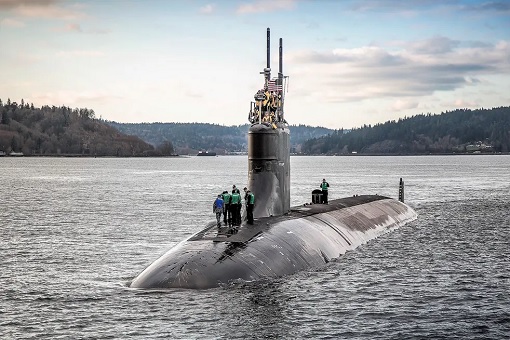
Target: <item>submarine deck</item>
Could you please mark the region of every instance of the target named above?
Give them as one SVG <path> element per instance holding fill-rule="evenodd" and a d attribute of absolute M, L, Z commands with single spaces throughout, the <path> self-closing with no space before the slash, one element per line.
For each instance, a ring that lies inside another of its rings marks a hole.
<path fill-rule="evenodd" d="M 295 219 L 346 208 L 388 198 L 388 197 L 376 195 L 362 195 L 358 196 L 348 197 L 329 201 L 329 204 L 305 204 L 301 206 L 291 207 L 290 212 L 282 216 L 274 217 L 267 217 L 255 219 L 252 225 L 244 223 L 237 227 L 237 233 L 231 233 L 228 227 L 223 225 L 219 227 L 213 222 L 206 228 L 189 239 L 189 241 L 204 241 L 236 243 L 246 243 L 275 224 L 281 221 Z"/>

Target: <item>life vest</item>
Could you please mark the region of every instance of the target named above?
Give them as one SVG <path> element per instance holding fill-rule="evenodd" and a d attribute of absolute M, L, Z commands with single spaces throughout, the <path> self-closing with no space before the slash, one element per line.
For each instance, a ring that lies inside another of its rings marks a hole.
<path fill-rule="evenodd" d="M 254 203 L 255 198 L 253 193 L 250 193 L 248 196 L 248 200 L 247 200 L 248 202 L 246 203 L 253 205 Z"/>
<path fill-rule="evenodd" d="M 241 200 L 241 197 L 239 193 L 236 192 L 231 195 L 231 204 L 239 204 Z"/>
<path fill-rule="evenodd" d="M 323 191 L 327 191 L 328 189 L 329 184 L 326 182 L 322 182 L 321 184 L 321 188 Z"/>
<path fill-rule="evenodd" d="M 225 204 L 230 204 L 231 195 L 227 193 L 223 194 L 222 193 L 223 199 Z"/>

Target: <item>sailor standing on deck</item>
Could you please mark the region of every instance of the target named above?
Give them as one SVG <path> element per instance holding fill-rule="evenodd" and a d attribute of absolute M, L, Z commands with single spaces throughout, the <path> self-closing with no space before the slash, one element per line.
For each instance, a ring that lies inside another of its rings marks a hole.
<path fill-rule="evenodd" d="M 245 198 L 247 217 L 247 223 L 249 224 L 253 224 L 253 214 L 254 204 L 255 198 L 253 193 L 245 187 L 244 190 L 245 194 Z"/>
<path fill-rule="evenodd" d="M 221 194 L 219 194 L 213 204 L 213 211 L 216 215 L 217 225 L 219 228 L 221 225 L 221 216 L 223 212 L 224 208 L 224 202 Z"/>
<path fill-rule="evenodd" d="M 240 217 L 241 209 L 241 198 L 240 194 L 239 189 L 238 190 L 234 184 L 232 191 L 230 205 L 231 205 L 232 217 L 232 225 L 237 226 L 241 224 L 241 215 Z"/>
<path fill-rule="evenodd" d="M 224 201 L 224 212 L 223 210 L 224 217 L 224 221 L 225 225 L 233 223 L 232 222 L 232 218 L 230 205 L 231 195 L 227 192 L 229 191 L 223 191 L 222 196 L 222 197 Z"/>
<path fill-rule="evenodd" d="M 320 187 L 322 190 L 322 203 L 324 204 L 328 204 L 328 193 L 329 183 L 324 179 L 323 178 L 321 185 L 320 183 Z"/>

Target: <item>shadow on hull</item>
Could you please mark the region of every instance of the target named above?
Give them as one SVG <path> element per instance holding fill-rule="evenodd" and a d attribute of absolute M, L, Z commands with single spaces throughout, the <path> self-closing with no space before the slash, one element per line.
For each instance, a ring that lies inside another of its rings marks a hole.
<path fill-rule="evenodd" d="M 415 219 L 417 214 L 404 203 L 386 197 L 374 195 L 366 195 L 333 200 L 327 205 L 318 204 L 295 207 L 286 215 L 277 217 L 266 217 L 256 220 L 254 225 L 243 225 L 237 234 L 228 235 L 213 224 L 174 247 L 147 268 L 131 282 L 130 287 L 137 288 L 175 288 L 204 289 L 217 287 L 238 280 L 251 281 L 288 275 L 303 270 L 321 266 L 366 242 Z"/>

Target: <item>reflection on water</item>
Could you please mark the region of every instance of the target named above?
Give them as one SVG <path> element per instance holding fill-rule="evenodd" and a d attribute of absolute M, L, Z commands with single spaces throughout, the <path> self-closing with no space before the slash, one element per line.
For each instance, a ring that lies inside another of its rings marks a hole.
<path fill-rule="evenodd" d="M 215 196 L 233 185 L 244 186 L 247 181 L 247 156 L 171 158 L 159 159 L 73 158 L 0 158 L 0 226 L 3 236 L 0 240 L 2 272 L 0 276 L 0 338 L 119 338 L 126 339 L 169 338 L 179 339 L 306 338 L 439 338 L 504 339 L 510 332 L 510 243 L 510 181 L 510 156 L 477 156 L 337 157 L 291 157 L 291 187 L 292 206 L 311 201 L 311 193 L 325 177 L 330 184 L 331 199 L 358 194 L 377 194 L 397 197 L 399 177 L 406 181 L 406 200 L 419 214 L 418 220 L 368 243 L 319 269 L 267 282 L 239 283 L 216 289 L 201 291 L 178 290 L 149 292 L 125 288 L 128 282 L 161 254 L 214 219 L 211 208 Z"/>

